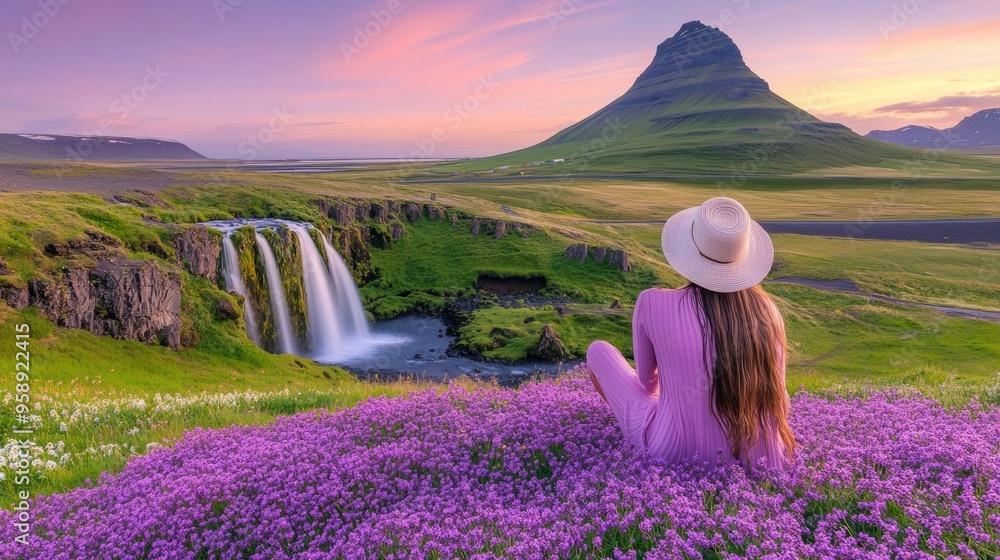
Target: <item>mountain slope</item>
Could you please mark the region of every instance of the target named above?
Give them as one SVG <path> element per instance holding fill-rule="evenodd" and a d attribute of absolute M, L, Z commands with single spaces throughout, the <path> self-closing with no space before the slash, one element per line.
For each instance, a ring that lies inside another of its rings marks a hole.
<path fill-rule="evenodd" d="M 872 139 L 904 146 L 920 148 L 925 147 L 932 147 L 943 142 L 947 133 L 943 130 L 931 127 L 912 125 L 893 130 L 873 130 L 864 136 Z"/>
<path fill-rule="evenodd" d="M 982 110 L 965 118 L 954 127 L 943 129 L 912 125 L 893 130 L 872 130 L 866 137 L 891 143 L 913 147 L 922 148 L 956 149 L 1000 146 L 1000 108 Z"/>
<path fill-rule="evenodd" d="M 0 134 L 0 160 L 36 161 L 43 160 L 87 161 L 135 161 L 207 159 L 182 143 L 166 140 L 132 138 L 128 137 L 91 137 L 56 135 L 24 134 Z"/>
<path fill-rule="evenodd" d="M 823 122 L 773 93 L 766 82 L 745 66 L 740 50 L 724 32 L 697 22 L 690 22 L 658 47 L 653 61 L 626 93 L 590 117 L 530 148 L 482 160 L 483 164 L 520 166 L 526 162 L 565 158 L 567 168 L 624 171 L 687 171 L 741 173 L 792 171 L 846 165 L 873 165 L 885 159 L 904 158 L 911 154 L 906 150 L 865 139 L 842 125 Z"/>

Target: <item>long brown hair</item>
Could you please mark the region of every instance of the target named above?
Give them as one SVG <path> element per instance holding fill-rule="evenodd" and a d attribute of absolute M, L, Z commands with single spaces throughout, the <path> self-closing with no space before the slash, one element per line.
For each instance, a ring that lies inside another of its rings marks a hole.
<path fill-rule="evenodd" d="M 766 435 L 772 430 L 776 430 L 790 457 L 795 446 L 795 439 L 788 422 L 789 402 L 782 374 L 782 356 L 787 348 L 785 332 L 779 312 L 770 297 L 759 285 L 740 291 L 729 293 L 714 292 L 693 284 L 689 284 L 708 322 L 703 328 L 706 344 L 711 342 L 715 358 L 713 364 L 706 364 L 711 376 L 711 397 L 714 403 L 713 413 L 720 422 L 733 449 L 733 458 L 740 459 L 744 452 L 757 443 L 762 432 Z"/>

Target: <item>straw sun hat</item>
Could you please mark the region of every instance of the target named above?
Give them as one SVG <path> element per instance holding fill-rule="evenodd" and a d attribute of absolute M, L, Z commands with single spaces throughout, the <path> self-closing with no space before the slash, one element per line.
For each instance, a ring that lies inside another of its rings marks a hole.
<path fill-rule="evenodd" d="M 761 282 L 769 272 L 773 259 L 773 247 L 769 236 L 759 224 L 752 220 L 744 207 L 738 201 L 725 197 L 717 197 L 706 201 L 701 206 L 687 209 L 677 213 L 668 219 L 664 226 L 661 239 L 662 249 L 669 264 L 686 279 L 708 290 L 719 292 L 735 292 L 749 288 Z"/>

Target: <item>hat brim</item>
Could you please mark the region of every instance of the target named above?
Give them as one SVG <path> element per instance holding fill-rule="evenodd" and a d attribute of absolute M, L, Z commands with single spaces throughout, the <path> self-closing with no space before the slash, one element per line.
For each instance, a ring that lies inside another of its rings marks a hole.
<path fill-rule="evenodd" d="M 774 257 L 772 241 L 766 231 L 755 221 L 751 221 L 747 250 L 742 259 L 729 263 L 717 262 L 702 255 L 694 241 L 692 230 L 694 220 L 699 208 L 695 207 L 679 212 L 669 218 L 664 226 L 661 238 L 661 246 L 668 264 L 689 281 L 711 291 L 726 293 L 740 291 L 751 287 L 761 282 L 769 273 Z"/>

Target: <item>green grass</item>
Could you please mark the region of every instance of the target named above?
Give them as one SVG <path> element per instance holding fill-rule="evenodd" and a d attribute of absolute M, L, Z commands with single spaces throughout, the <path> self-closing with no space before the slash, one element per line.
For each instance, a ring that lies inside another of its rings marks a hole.
<path fill-rule="evenodd" d="M 391 317 L 410 307 L 424 306 L 435 309 L 449 296 L 470 293 L 480 274 L 508 277 L 544 277 L 548 283 L 545 292 L 566 294 L 578 301 L 609 304 L 616 297 L 633 301 L 638 293 L 656 281 L 656 275 L 648 268 L 641 267 L 625 273 L 606 264 L 582 263 L 562 258 L 569 241 L 541 232 L 534 232 L 526 239 L 513 232 L 499 240 L 482 233 L 477 236 L 470 236 L 471 220 L 460 220 L 455 228 L 447 222 L 423 219 L 407 226 L 407 235 L 385 250 L 372 250 L 372 263 L 380 278 L 362 287 L 361 292 L 370 310 L 378 317 Z"/>
<path fill-rule="evenodd" d="M 1000 381 L 1000 324 L 985 321 L 951 318 L 936 312 L 880 303 L 869 303 L 866 298 L 828 293 L 795 285 L 771 284 L 766 287 L 775 297 L 784 316 L 789 344 L 788 385 L 792 391 L 801 386 L 808 390 L 835 389 L 841 386 L 908 387 L 932 393 L 957 387 L 969 396 L 976 394 L 987 398 L 987 390 L 994 387 L 993 402 L 1000 402 L 995 388 Z"/>
<path fill-rule="evenodd" d="M 55 328 L 33 308 L 18 312 L 10 312 L 0 327 L 0 340 L 14 341 L 14 324 L 30 324 L 32 336 L 32 368 L 37 383 L 68 384 L 74 379 L 101 377 L 103 386 L 108 390 L 150 393 L 250 390 L 262 391 L 288 388 L 292 390 L 321 390 L 330 388 L 334 383 L 349 381 L 349 376 L 341 370 L 292 356 L 267 354 L 237 332 L 216 328 L 200 330 L 201 339 L 196 347 L 177 351 L 165 347 L 95 335 L 83 330 Z M 0 356 L 6 364 L 13 361 L 12 344 L 5 344 Z M 324 372 L 333 379 L 327 379 Z"/>
<path fill-rule="evenodd" d="M 800 276 L 817 279 L 850 279 L 866 291 L 906 300 L 949 306 L 1000 310 L 1000 250 L 910 242 L 823 238 L 792 235 L 775 235 L 777 270 L 770 276 Z"/>
<path fill-rule="evenodd" d="M 58 462 L 63 453 L 71 455 L 66 465 L 36 473 L 45 475 L 32 483 L 33 492 L 47 494 L 80 487 L 87 478 L 96 481 L 102 472 L 117 473 L 133 455 L 145 453 L 147 444 L 172 445 L 186 430 L 266 423 L 277 416 L 321 408 L 331 410 L 352 406 L 365 398 L 380 395 L 401 395 L 429 385 L 422 382 L 362 383 L 340 369 L 292 356 L 267 354 L 244 337 L 229 336 L 218 328 L 203 329 L 200 346 L 179 351 L 142 343 L 95 336 L 86 331 L 57 328 L 31 308 L 17 313 L 0 303 L 0 355 L 0 363 L 14 364 L 15 325 L 29 324 L 31 336 L 29 345 L 32 403 L 39 406 L 34 437 L 38 447 L 62 445 L 64 451 L 44 458 Z M 7 434 L 14 427 L 13 374 L 5 368 L 0 387 L 0 430 Z M 10 476 L 0 483 L 0 506 L 10 507 L 16 489 Z M 69 420 L 78 409 L 84 419 Z M 146 402 L 143 408 L 134 407 L 137 400 Z M 69 425 L 64 432 L 59 424 Z"/>
<path fill-rule="evenodd" d="M 25 196 L 15 193 L 0 193 L 0 254 L 13 274 L 0 277 L 0 281 L 9 284 L 22 285 L 31 278 L 48 275 L 64 266 L 72 264 L 86 264 L 94 262 L 85 254 L 58 256 L 45 253 L 46 247 L 63 248 L 72 241 L 84 243 L 91 241 L 87 232 L 114 236 L 108 245 L 111 250 L 120 250 L 128 254 L 149 253 L 165 256 L 172 255 L 172 249 L 164 243 L 166 231 L 143 223 L 143 212 L 135 207 L 109 204 L 98 197 L 74 193 L 40 192 Z"/>
<path fill-rule="evenodd" d="M 301 221 L 320 222 L 323 218 L 314 202 L 316 197 L 292 186 L 215 184 L 207 182 L 199 185 L 172 187 L 161 192 L 160 197 L 165 203 L 166 208 L 150 208 L 163 222 L 195 222 L 219 219 L 244 218 L 282 218 Z"/>
<path fill-rule="evenodd" d="M 595 340 L 607 340 L 623 350 L 627 357 L 632 357 L 631 336 L 631 316 L 626 314 L 579 313 L 561 316 L 551 305 L 538 308 L 504 308 L 495 306 L 473 312 L 470 322 L 459 330 L 456 342 L 459 347 L 481 355 L 487 359 L 517 361 L 532 359 L 542 330 L 546 324 L 550 324 L 568 352 L 575 358 L 585 357 L 587 347 Z"/>

